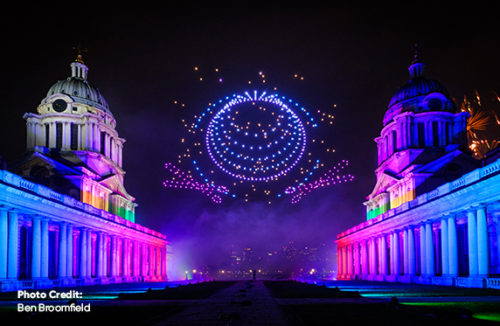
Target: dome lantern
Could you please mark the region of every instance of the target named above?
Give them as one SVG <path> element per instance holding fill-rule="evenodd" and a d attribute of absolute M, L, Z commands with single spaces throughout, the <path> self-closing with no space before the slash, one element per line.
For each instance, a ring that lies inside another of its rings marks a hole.
<path fill-rule="evenodd" d="M 414 57 L 408 69 L 409 71 L 410 76 L 410 80 L 412 80 L 416 78 L 423 77 L 424 72 L 424 68 L 425 66 L 420 60 L 418 49 L 418 44 L 414 44 Z"/>

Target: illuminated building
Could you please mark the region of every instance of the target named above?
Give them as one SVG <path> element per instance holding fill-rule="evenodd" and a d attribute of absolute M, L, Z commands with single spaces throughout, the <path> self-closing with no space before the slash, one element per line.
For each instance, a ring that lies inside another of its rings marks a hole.
<path fill-rule="evenodd" d="M 416 55 L 409 68 L 410 81 L 398 90 L 391 100 L 383 121 L 383 126 L 380 136 L 375 139 L 378 149 L 378 166 L 375 172 L 378 181 L 365 203 L 368 220 L 337 235 L 338 280 L 367 280 L 472 287 L 485 287 L 500 288 L 500 278 L 495 278 L 500 272 L 500 154 L 492 153 L 482 161 L 475 160 L 466 148 L 466 131 L 467 113 L 457 111 L 453 102 L 446 90 L 439 82 L 424 77 L 424 65 Z"/>
<path fill-rule="evenodd" d="M 8 291 L 20 289 L 146 281 L 166 281 L 166 236 L 135 223 L 135 199 L 127 193 L 123 184 L 125 172 L 122 168 L 122 150 L 124 141 L 115 130 L 116 122 L 105 99 L 97 89 L 90 85 L 87 79 L 87 67 L 79 54 L 77 59 L 71 63 L 71 76 L 54 84 L 38 107 L 36 112 L 23 115 L 27 122 L 27 150 L 25 156 L 10 168 L 14 173 L 0 169 L 0 291 Z"/>

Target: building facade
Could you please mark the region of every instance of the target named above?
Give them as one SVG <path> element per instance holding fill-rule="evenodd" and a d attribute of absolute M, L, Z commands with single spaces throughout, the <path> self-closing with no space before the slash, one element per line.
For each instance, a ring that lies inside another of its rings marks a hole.
<path fill-rule="evenodd" d="M 116 121 L 106 101 L 98 89 L 90 85 L 87 79 L 88 68 L 79 55 L 71 65 L 71 76 L 54 84 L 38 107 L 36 113 L 26 113 L 24 117 L 27 123 L 27 150 L 24 157 L 7 169 L 0 169 L 0 291 L 10 291 L 18 289 L 149 281 L 166 281 L 167 240 L 165 235 L 135 223 L 135 200 L 124 188 L 124 171 L 122 167 L 122 151 L 125 140 L 119 136 L 116 130 Z"/>
<path fill-rule="evenodd" d="M 364 204 L 367 210 L 367 221 L 351 228 L 337 235 L 337 280 L 367 280 L 472 287 L 500 288 L 500 154 L 493 152 L 483 160 L 475 160 L 466 147 L 467 113 L 458 111 L 446 90 L 439 82 L 424 77 L 424 65 L 416 54 L 409 68 L 410 81 L 399 89 L 392 98 L 383 120 L 383 126 L 380 136 L 375 139 L 378 150 L 378 166 L 375 172 L 377 180 L 374 188 Z"/>

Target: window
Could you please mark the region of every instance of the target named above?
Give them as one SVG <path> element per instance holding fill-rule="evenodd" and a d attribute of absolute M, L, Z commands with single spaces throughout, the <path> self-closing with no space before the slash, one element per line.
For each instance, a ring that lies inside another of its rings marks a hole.
<path fill-rule="evenodd" d="M 63 127 L 61 122 L 57 122 L 59 123 L 56 123 L 56 149 L 61 149 L 62 145 L 62 139 Z"/>
<path fill-rule="evenodd" d="M 51 125 L 47 124 L 45 126 L 45 145 L 48 149 L 50 145 L 50 143 L 49 145 L 50 135 L 50 126 Z"/>
<path fill-rule="evenodd" d="M 417 124 L 418 138 L 418 146 L 421 147 L 425 147 L 425 127 L 424 123 L 419 123 Z"/>
<path fill-rule="evenodd" d="M 105 140 L 106 136 L 105 132 L 101 132 L 100 148 L 100 152 L 101 154 L 105 154 Z"/>
<path fill-rule="evenodd" d="M 451 138 L 450 135 L 451 137 L 450 123 L 448 122 L 446 122 L 445 133 L 446 131 L 445 140 L 445 145 L 449 145 L 451 143 L 450 138 Z"/>
<path fill-rule="evenodd" d="M 112 161 L 113 159 L 113 141 L 111 137 L 109 139 L 109 157 Z"/>
<path fill-rule="evenodd" d="M 439 126 L 437 121 L 433 121 L 432 124 L 433 143 L 434 148 L 435 147 L 439 147 L 440 144 L 439 140 L 440 136 L 439 131 Z"/>
<path fill-rule="evenodd" d="M 73 150 L 77 150 L 78 148 L 78 125 L 73 123 L 71 123 L 71 143 L 70 148 Z"/>
<path fill-rule="evenodd" d="M 393 131 L 392 132 L 392 151 L 393 153 L 397 151 L 397 134 L 395 130 Z"/>

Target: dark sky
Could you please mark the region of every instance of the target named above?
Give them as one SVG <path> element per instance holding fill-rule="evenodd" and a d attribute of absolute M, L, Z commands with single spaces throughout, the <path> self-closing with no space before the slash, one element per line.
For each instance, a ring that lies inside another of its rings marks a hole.
<path fill-rule="evenodd" d="M 60 4 L 21 5 L 1 13 L 2 47 L 2 110 L 0 122 L 0 153 L 9 160 L 17 159 L 25 150 L 25 122 L 21 116 L 26 112 L 34 112 L 52 84 L 69 75 L 69 63 L 76 57 L 72 47 L 81 42 L 89 51 L 85 55 L 90 83 L 101 90 L 117 120 L 119 134 L 127 140 L 124 149 L 124 164 L 127 190 L 138 200 L 137 222 L 166 233 L 179 252 L 189 253 L 185 260 L 187 265 L 210 261 L 215 264 L 230 243 L 238 242 L 242 245 L 273 247 L 291 239 L 310 243 L 333 242 L 337 233 L 365 220 L 364 199 L 371 191 L 375 181 L 376 147 L 373 141 L 380 131 L 382 118 L 392 94 L 408 80 L 407 68 L 410 62 L 412 43 L 419 42 L 427 76 L 442 82 L 453 97 L 460 99 L 475 90 L 486 96 L 493 90 L 500 91 L 498 7 L 474 4 L 461 7 L 419 2 L 412 7 L 375 6 L 295 7 L 288 5 L 249 3 L 240 6 L 182 7 L 167 5 L 126 5 L 110 8 L 88 2 L 67 3 Z M 338 158 L 350 160 L 350 171 L 356 178 L 355 182 L 311 193 L 296 207 L 284 202 L 268 207 L 258 203 L 246 205 L 232 204 L 216 206 L 197 194 L 163 189 L 161 183 L 166 176 L 163 166 L 165 162 L 174 160 L 179 151 L 178 136 L 182 129 L 180 119 L 198 113 L 209 101 L 242 89 L 261 70 L 270 76 L 270 83 L 308 107 L 328 107 L 335 103 L 335 125 L 329 137 L 334 142 Z M 218 67 L 223 71 L 224 85 L 199 85 L 193 72 L 193 65 L 208 70 Z M 292 82 L 290 76 L 297 71 L 306 76 L 306 81 L 300 85 Z M 185 102 L 188 107 L 183 111 L 172 103 L 176 99 Z"/>

